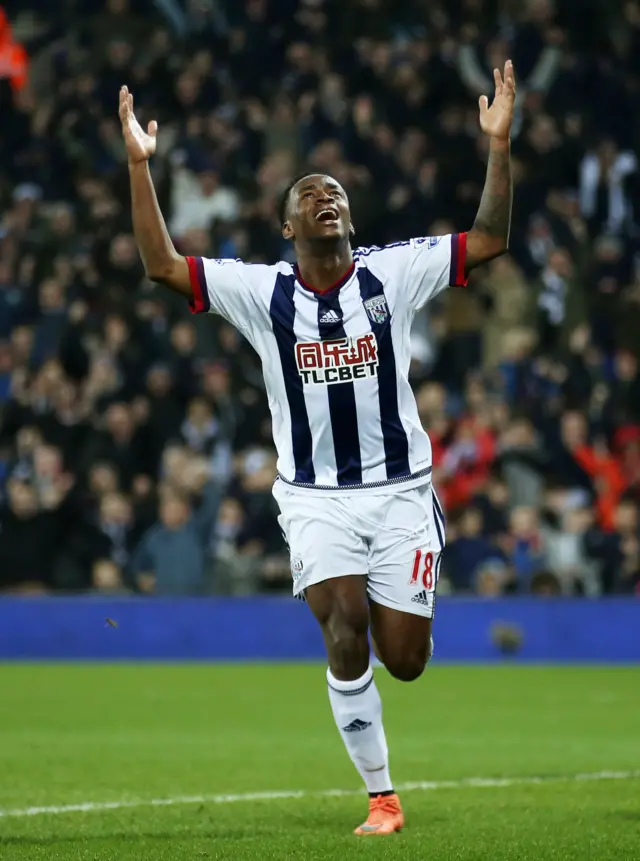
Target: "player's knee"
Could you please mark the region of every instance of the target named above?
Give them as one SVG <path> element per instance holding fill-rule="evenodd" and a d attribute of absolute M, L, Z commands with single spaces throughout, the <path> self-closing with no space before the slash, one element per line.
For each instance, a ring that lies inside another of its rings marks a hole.
<path fill-rule="evenodd" d="M 430 656 L 428 649 L 420 649 L 415 651 L 395 657 L 385 662 L 385 665 L 390 674 L 399 681 L 408 682 L 414 681 L 420 677 L 424 671 Z"/>

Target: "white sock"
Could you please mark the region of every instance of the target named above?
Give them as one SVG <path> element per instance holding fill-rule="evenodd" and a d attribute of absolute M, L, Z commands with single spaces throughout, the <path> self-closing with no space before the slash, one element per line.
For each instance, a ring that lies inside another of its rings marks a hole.
<path fill-rule="evenodd" d="M 392 791 L 388 762 L 388 750 L 382 720 L 382 703 L 373 678 L 373 671 L 370 666 L 361 678 L 351 681 L 342 681 L 335 679 L 329 668 L 327 672 L 329 697 L 335 720 L 350 757 L 363 780 L 369 793 L 380 793 Z"/>

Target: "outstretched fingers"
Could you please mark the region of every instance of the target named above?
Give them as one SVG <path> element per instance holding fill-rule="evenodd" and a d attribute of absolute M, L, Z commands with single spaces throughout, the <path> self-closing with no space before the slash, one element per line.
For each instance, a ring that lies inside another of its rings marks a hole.
<path fill-rule="evenodd" d="M 123 122 L 127 119 L 129 111 L 127 92 L 128 92 L 126 87 L 121 87 L 119 95 L 119 114 L 120 118 Z"/>
<path fill-rule="evenodd" d="M 502 77 L 499 69 L 495 68 L 494 73 L 495 95 L 497 96 L 501 95 L 504 86 Z"/>
<path fill-rule="evenodd" d="M 129 118 L 133 113 L 133 96 L 129 91 L 127 86 L 122 86 L 119 95 L 119 111 L 120 117 L 123 121 Z"/>
<path fill-rule="evenodd" d="M 505 64 L 504 73 L 504 89 L 508 96 L 515 99 L 515 90 L 516 90 L 514 69 L 512 61 L 508 60 Z"/>

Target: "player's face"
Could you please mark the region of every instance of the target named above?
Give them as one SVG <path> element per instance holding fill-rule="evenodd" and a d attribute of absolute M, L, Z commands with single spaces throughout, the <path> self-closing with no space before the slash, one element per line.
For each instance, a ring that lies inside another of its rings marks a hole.
<path fill-rule="evenodd" d="M 348 201 L 345 191 L 338 182 L 330 177 L 321 175 L 311 175 L 300 180 L 292 190 L 289 205 L 289 217 L 284 227 L 283 234 L 287 239 L 342 239 L 347 237 L 352 230 Z"/>

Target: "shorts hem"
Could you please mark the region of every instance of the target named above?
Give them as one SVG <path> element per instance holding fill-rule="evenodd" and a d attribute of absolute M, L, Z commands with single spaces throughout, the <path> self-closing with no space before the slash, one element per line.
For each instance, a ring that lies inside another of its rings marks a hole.
<path fill-rule="evenodd" d="M 432 606 L 430 610 L 422 605 L 410 603 L 409 605 L 400 605 L 396 602 L 383 598 L 379 595 L 368 592 L 369 599 L 373 602 L 397 611 L 433 620 L 435 612 L 435 593 L 434 593 Z"/>
<path fill-rule="evenodd" d="M 293 595 L 296 599 L 310 587 L 329 580 L 357 576 L 366 577 L 368 576 L 366 572 L 360 572 L 362 573 L 340 574 L 329 574 L 320 578 L 315 578 L 310 582 L 303 581 L 302 579 L 293 584 Z"/>

